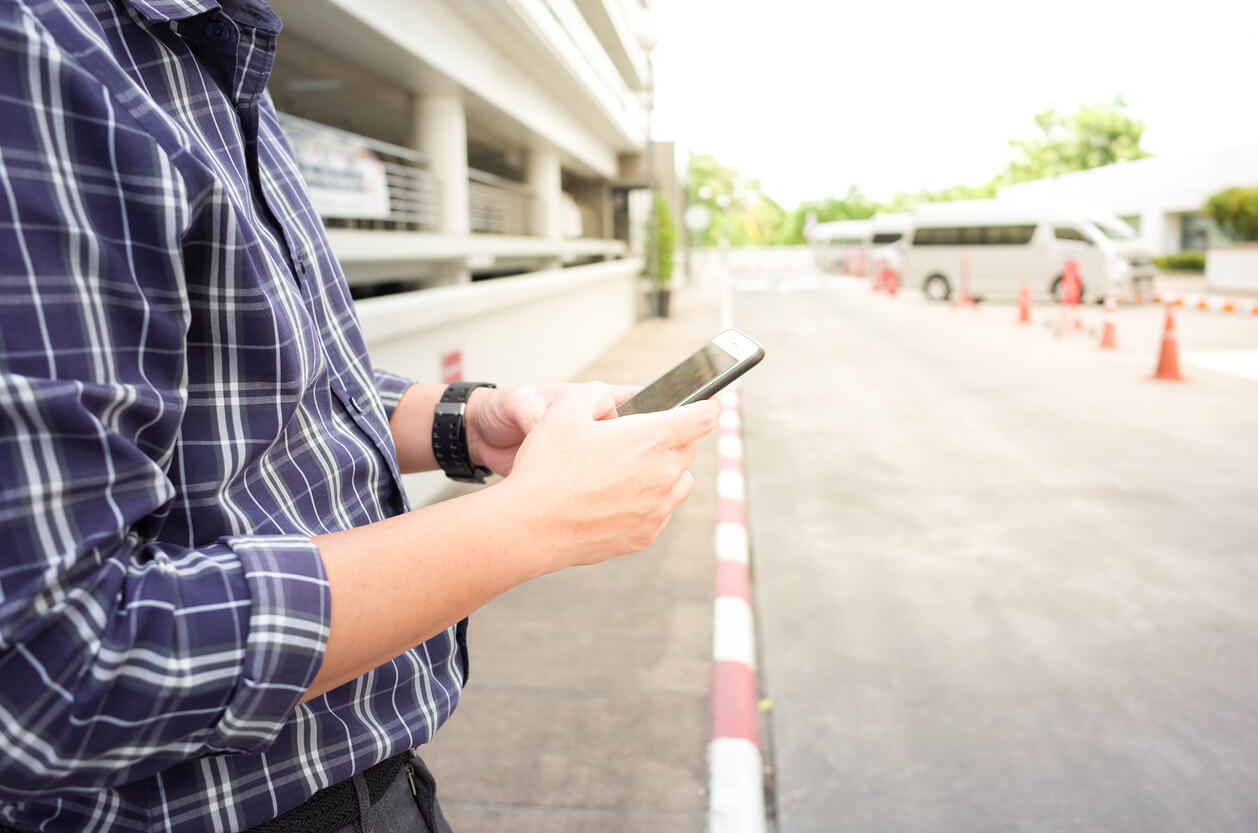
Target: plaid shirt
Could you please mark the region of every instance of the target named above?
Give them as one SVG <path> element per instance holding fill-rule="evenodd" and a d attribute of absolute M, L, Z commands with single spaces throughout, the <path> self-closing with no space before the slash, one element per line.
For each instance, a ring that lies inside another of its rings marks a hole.
<path fill-rule="evenodd" d="M 388 420 L 408 381 L 371 369 L 348 291 L 265 92 L 280 22 L 256 0 L 143 0 L 0 0 L 0 781 L 0 823 L 39 831 L 241 830 L 268 820 L 330 784 L 430 738 L 455 707 L 467 670 L 463 623 L 356 680 L 304 705 L 296 704 L 320 665 L 328 631 L 330 592 L 311 536 L 374 522 L 406 510 Z"/>

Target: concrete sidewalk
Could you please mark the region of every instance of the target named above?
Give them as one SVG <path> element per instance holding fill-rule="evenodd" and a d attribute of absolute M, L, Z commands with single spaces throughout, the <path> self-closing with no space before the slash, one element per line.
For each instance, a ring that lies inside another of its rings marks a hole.
<path fill-rule="evenodd" d="M 707 780 L 706 752 L 711 730 L 709 694 L 712 653 L 716 443 L 708 437 L 692 470 L 697 488 L 649 550 L 594 567 L 567 570 L 518 587 L 473 616 L 470 624 L 471 676 L 461 704 L 436 741 L 420 751 L 435 773 L 442 803 L 456 833 L 564 833 L 595 830 L 610 833 L 648 829 L 664 833 L 700 833 L 705 829 Z M 645 384 L 710 339 L 719 329 L 719 290 L 714 280 L 674 293 L 672 319 L 642 321 L 607 354 L 581 374 L 581 379 Z"/>

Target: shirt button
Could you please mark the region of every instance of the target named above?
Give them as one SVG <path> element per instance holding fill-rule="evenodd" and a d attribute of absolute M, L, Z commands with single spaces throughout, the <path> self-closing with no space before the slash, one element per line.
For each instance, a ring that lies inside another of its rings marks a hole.
<path fill-rule="evenodd" d="M 351 406 L 356 412 L 361 413 L 363 412 L 364 408 L 363 404 L 357 396 L 350 396 L 350 402 Z"/>
<path fill-rule="evenodd" d="M 207 24 L 205 30 L 206 36 L 212 40 L 223 41 L 230 41 L 234 39 L 234 35 L 232 29 L 225 23 L 218 21 L 214 21 Z"/>

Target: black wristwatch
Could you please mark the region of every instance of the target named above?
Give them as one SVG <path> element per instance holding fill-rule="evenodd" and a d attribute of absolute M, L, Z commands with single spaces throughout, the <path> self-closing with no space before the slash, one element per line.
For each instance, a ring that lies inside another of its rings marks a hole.
<path fill-rule="evenodd" d="M 466 403 L 472 391 L 480 387 L 496 388 L 495 384 L 484 382 L 460 382 L 449 383 L 435 407 L 431 439 L 433 453 L 436 461 L 449 478 L 460 482 L 483 483 L 492 472 L 486 467 L 474 465 L 471 460 L 468 449 L 465 416 Z"/>

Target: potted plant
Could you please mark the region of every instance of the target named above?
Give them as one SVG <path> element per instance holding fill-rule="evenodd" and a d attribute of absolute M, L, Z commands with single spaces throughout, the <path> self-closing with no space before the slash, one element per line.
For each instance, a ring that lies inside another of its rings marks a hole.
<path fill-rule="evenodd" d="M 1223 233 L 1234 242 L 1230 245 L 1212 246 L 1206 254 L 1206 282 L 1209 287 L 1220 289 L 1258 289 L 1258 187 L 1232 187 L 1212 195 L 1206 202 L 1203 210 Z"/>
<path fill-rule="evenodd" d="M 673 215 L 666 198 L 657 192 L 654 197 L 651 214 L 648 222 L 646 271 L 653 284 L 653 297 L 655 313 L 660 317 L 667 318 L 669 314 L 671 295 L 671 284 L 674 267 L 674 258 L 676 247 L 676 230 Z"/>

